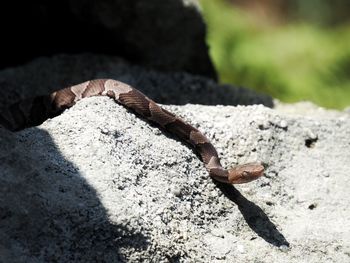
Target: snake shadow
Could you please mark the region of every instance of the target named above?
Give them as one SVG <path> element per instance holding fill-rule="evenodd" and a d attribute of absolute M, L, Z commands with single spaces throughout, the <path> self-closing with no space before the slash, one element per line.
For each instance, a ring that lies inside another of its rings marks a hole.
<path fill-rule="evenodd" d="M 249 226 L 257 235 L 261 237 L 267 242 L 277 247 L 285 246 L 289 247 L 289 243 L 276 227 L 270 220 L 264 211 L 257 205 L 250 201 L 241 194 L 233 185 L 222 183 L 212 179 L 213 183 L 219 188 L 226 197 L 237 205 L 245 220 Z M 142 118 L 140 119 L 154 127 L 161 129 L 166 137 L 176 140 L 179 140 L 176 136 L 170 133 L 166 130 L 159 127 L 157 125 Z M 196 151 L 193 148 L 189 143 L 181 142 L 185 145 L 190 148 L 197 157 L 201 159 L 200 154 Z M 132 110 L 128 109 L 126 110 L 130 112 L 134 112 Z"/>
<path fill-rule="evenodd" d="M 227 184 L 219 182 L 212 180 L 216 185 L 228 199 L 235 203 L 242 214 L 245 220 L 249 226 L 256 234 L 262 238 L 267 242 L 277 247 L 285 246 L 289 247 L 289 243 L 282 234 L 270 220 L 264 211 L 257 205 L 250 201 L 241 194 L 234 186 Z"/>

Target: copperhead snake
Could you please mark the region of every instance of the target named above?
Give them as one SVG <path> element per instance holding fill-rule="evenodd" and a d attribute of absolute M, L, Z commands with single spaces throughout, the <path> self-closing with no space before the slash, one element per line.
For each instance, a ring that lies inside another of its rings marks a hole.
<path fill-rule="evenodd" d="M 60 114 L 66 109 L 72 107 L 75 103 L 84 98 L 95 96 L 107 96 L 114 99 L 118 103 L 132 110 L 147 120 L 156 124 L 188 143 L 198 152 L 210 176 L 214 179 L 221 182 L 233 184 L 237 184 L 246 183 L 256 179 L 263 175 L 264 167 L 259 163 L 250 163 L 236 166 L 230 169 L 224 169 L 221 164 L 216 149 L 205 135 L 195 128 L 170 112 L 162 108 L 138 90 L 122 82 L 109 79 L 96 79 L 62 89 L 45 96 L 40 96 L 30 99 L 23 100 L 12 105 L 0 113 L 0 124 L 11 131 L 17 131 L 22 129 L 40 124 L 49 118 L 55 117 Z"/>

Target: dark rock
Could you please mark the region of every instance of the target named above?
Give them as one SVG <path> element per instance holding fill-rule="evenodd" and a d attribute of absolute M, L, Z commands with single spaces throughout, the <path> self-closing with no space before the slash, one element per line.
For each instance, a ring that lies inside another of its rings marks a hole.
<path fill-rule="evenodd" d="M 182 0 L 154 0 L 150 1 L 136 0 L 102 0 L 98 1 L 86 0 L 20 1 L 16 0 L 3 3 L 1 7 L 0 27 L 2 34 L 2 43 L 0 68 L 18 65 L 39 56 L 49 56 L 59 53 L 73 53 L 90 52 L 117 55 L 137 64 L 166 71 L 186 71 L 190 73 L 202 75 L 216 79 L 216 74 L 208 55 L 208 49 L 205 43 L 205 26 L 195 0 L 188 1 Z"/>

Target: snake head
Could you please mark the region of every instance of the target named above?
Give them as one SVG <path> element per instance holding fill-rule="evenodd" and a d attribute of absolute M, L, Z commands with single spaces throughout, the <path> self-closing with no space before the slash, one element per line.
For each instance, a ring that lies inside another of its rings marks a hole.
<path fill-rule="evenodd" d="M 228 171 L 229 175 L 228 174 L 228 179 L 229 183 L 234 184 L 241 184 L 249 182 L 257 179 L 264 174 L 264 167 L 262 164 L 258 163 L 246 163 L 248 164 L 239 165 L 234 167 Z"/>

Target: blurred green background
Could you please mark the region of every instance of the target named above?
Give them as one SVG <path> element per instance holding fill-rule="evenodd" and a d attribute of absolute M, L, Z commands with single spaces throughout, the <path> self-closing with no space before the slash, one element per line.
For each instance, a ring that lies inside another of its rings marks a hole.
<path fill-rule="evenodd" d="M 341 109 L 350 105 L 350 1 L 344 0 L 200 0 L 204 16 L 208 26 L 208 41 L 211 56 L 219 75 L 220 82 L 249 87 L 268 94 L 285 102 L 294 102 L 302 100 L 309 100 L 324 107 Z"/>

